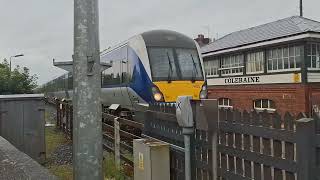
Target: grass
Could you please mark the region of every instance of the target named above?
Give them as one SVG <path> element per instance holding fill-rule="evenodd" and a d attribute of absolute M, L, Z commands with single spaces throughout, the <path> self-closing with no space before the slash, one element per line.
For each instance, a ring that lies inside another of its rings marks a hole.
<path fill-rule="evenodd" d="M 105 177 L 107 179 L 121 180 L 125 180 L 127 179 L 124 172 L 123 173 L 123 169 L 118 170 L 116 167 L 116 165 L 113 157 L 115 156 L 109 152 L 105 157 L 106 157 L 104 161 Z"/>
<path fill-rule="evenodd" d="M 45 165 L 51 173 L 58 177 L 59 179 L 64 180 L 73 180 L 73 170 L 72 165 L 58 165 L 54 164 L 51 155 L 60 145 L 66 144 L 70 143 L 70 141 L 66 139 L 64 133 L 59 130 L 58 129 L 57 131 L 55 127 L 46 127 L 45 132 L 46 144 L 46 148 L 47 160 Z M 125 176 L 125 168 L 118 170 L 116 167 L 114 159 L 114 155 L 110 153 L 106 153 L 105 159 L 103 163 L 104 169 L 105 180 L 125 180 L 129 179 Z M 52 117 L 50 120 L 50 115 L 49 110 L 47 110 L 45 116 L 45 120 L 46 118 L 47 123 L 55 123 Z M 132 159 L 132 155 L 125 155 L 130 159 Z"/>
<path fill-rule="evenodd" d="M 50 158 L 52 152 L 60 145 L 69 143 L 67 139 L 65 137 L 63 133 L 63 132 L 60 131 L 55 129 L 55 127 L 46 127 L 45 133 L 46 139 L 46 146 L 47 158 Z"/>
<path fill-rule="evenodd" d="M 60 179 L 63 180 L 72 180 L 73 178 L 73 170 L 72 165 L 55 165 L 53 162 L 51 155 L 60 145 L 66 144 L 70 143 L 70 141 L 66 139 L 64 133 L 60 131 L 55 129 L 55 127 L 46 127 L 46 143 L 47 157 L 47 161 L 45 165 L 49 170 L 49 171 Z M 114 155 L 110 153 L 105 154 L 105 159 L 103 163 L 104 167 L 105 179 L 108 180 L 124 180 L 128 179 L 126 177 L 123 169 L 119 170 L 116 167 L 114 159 Z M 130 154 L 126 156 L 131 159 Z"/>
<path fill-rule="evenodd" d="M 47 159 L 46 166 L 52 174 L 56 175 L 59 179 L 66 180 L 72 180 L 73 178 L 73 172 L 72 165 L 57 165 L 53 163 L 51 155 L 55 150 L 58 147 L 63 144 L 67 144 L 70 143 L 65 137 L 65 135 L 60 131 L 55 129 L 55 127 L 46 127 L 45 133 L 46 137 L 46 145 Z"/>
<path fill-rule="evenodd" d="M 73 180 L 73 169 L 71 165 L 62 165 L 58 166 L 52 166 L 48 168 L 50 172 L 51 172 L 60 179 L 63 180 Z"/>

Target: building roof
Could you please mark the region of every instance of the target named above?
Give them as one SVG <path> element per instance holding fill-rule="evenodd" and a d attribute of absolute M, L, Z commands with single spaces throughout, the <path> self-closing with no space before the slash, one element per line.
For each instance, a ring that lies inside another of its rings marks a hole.
<path fill-rule="evenodd" d="M 313 20 L 298 16 L 294 16 L 276 21 L 247 29 L 234 32 L 227 35 L 201 48 L 203 54 L 232 48 L 247 45 L 265 41 L 296 35 L 308 32 L 313 32 L 320 33 L 320 22 L 315 21 Z"/>

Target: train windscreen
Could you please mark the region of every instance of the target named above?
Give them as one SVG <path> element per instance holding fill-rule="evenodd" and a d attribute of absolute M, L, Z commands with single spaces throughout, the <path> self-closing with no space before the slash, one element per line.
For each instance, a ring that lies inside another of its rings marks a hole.
<path fill-rule="evenodd" d="M 203 76 L 201 65 L 198 52 L 196 49 L 182 48 L 175 48 L 153 47 L 149 47 L 148 50 L 151 69 L 153 81 L 169 81 L 188 80 L 195 81 L 204 79 Z"/>

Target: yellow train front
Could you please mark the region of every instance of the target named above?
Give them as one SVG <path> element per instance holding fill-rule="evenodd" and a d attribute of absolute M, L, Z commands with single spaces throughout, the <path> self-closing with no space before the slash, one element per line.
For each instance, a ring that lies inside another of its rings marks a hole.
<path fill-rule="evenodd" d="M 150 66 L 151 78 L 154 86 L 152 92 L 154 101 L 167 102 L 175 102 L 178 96 L 187 95 L 191 96 L 195 99 L 207 98 L 207 88 L 205 83 L 205 79 L 202 59 L 196 42 L 192 39 L 179 33 L 168 31 L 153 31 L 142 34 L 148 53 L 148 57 Z"/>
<path fill-rule="evenodd" d="M 207 98 L 207 90 L 206 86 L 202 60 L 197 43 L 192 39 L 180 33 L 166 30 L 155 30 L 136 35 L 125 42 L 107 50 L 101 54 L 101 61 L 111 64 L 113 66 L 102 73 L 102 103 L 107 106 L 114 104 L 120 104 L 123 109 L 135 110 L 140 106 L 156 102 L 176 102 L 178 96 L 186 95 L 191 96 L 195 99 Z"/>

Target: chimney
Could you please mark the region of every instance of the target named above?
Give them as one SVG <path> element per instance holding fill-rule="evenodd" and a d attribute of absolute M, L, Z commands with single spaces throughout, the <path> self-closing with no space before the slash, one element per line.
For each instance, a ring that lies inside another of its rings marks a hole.
<path fill-rule="evenodd" d="M 206 37 L 202 34 L 199 34 L 197 38 L 195 39 L 194 39 L 199 45 L 201 47 L 210 43 L 211 43 L 211 39 L 209 38 L 204 38 Z"/>

